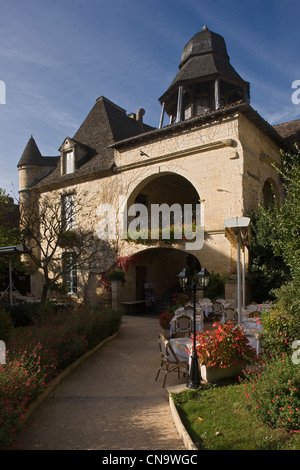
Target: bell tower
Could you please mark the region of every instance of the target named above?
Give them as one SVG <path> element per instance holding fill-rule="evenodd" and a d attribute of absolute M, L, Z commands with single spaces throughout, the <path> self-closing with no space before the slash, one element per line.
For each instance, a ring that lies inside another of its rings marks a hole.
<path fill-rule="evenodd" d="M 223 37 L 211 31 L 205 25 L 202 30 L 194 36 L 186 45 L 183 50 L 178 73 L 165 93 L 161 96 L 159 100 L 162 106 L 161 117 L 159 127 L 163 127 L 163 122 L 165 114 L 169 115 L 170 124 L 183 121 L 199 115 L 212 112 L 241 100 L 249 101 L 250 86 L 248 82 L 244 81 L 235 70 L 230 63 L 225 42 Z"/>

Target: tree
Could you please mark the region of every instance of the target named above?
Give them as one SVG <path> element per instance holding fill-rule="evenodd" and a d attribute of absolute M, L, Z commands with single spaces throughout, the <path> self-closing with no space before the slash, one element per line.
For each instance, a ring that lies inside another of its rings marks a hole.
<path fill-rule="evenodd" d="M 251 291 L 253 299 L 259 303 L 269 300 L 275 300 L 275 294 L 274 289 L 278 288 L 290 278 L 290 271 L 280 254 L 275 254 L 274 244 L 277 234 L 274 228 L 273 223 L 276 212 L 275 205 L 267 207 L 260 205 L 256 212 L 249 215 L 251 220 L 251 245 L 249 269 L 248 276 L 250 283 Z"/>
<path fill-rule="evenodd" d="M 82 203 L 80 197 L 69 195 L 63 197 L 53 194 L 40 196 L 33 193 L 29 196 L 23 195 L 20 205 L 20 222 L 22 242 L 25 247 L 28 265 L 34 270 L 40 269 L 43 273 L 44 281 L 41 299 L 41 303 L 45 303 L 49 289 L 55 289 L 64 278 L 75 269 L 82 274 L 82 279 L 87 278 L 90 271 L 99 267 L 103 261 L 103 255 L 114 258 L 114 248 L 105 241 L 96 236 L 93 229 L 85 229 L 75 222 L 76 218 L 87 221 L 85 225 L 89 223 L 90 219 L 85 211 L 88 205 Z"/>
<path fill-rule="evenodd" d="M 276 236 L 274 237 L 272 242 L 275 253 L 282 256 L 286 264 L 290 268 L 292 279 L 300 284 L 300 193 L 300 151 L 296 146 L 296 152 L 291 153 L 283 152 L 281 156 L 282 161 L 281 168 L 277 167 L 277 171 L 281 174 L 286 192 L 286 196 L 283 204 L 278 204 L 276 208 L 275 218 L 270 219 Z"/>

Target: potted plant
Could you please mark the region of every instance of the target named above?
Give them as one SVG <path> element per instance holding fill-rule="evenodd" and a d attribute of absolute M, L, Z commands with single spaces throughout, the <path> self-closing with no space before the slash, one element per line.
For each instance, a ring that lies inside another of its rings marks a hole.
<path fill-rule="evenodd" d="M 108 272 L 107 277 L 109 281 L 121 281 L 123 284 L 125 280 L 125 273 L 122 269 L 118 268 L 114 268 L 116 269 L 112 269 Z"/>
<path fill-rule="evenodd" d="M 217 382 L 223 379 L 229 378 L 240 374 L 245 366 L 246 362 L 252 361 L 256 361 L 256 352 L 250 345 L 247 338 L 244 333 L 242 328 L 234 322 L 229 321 L 225 323 L 217 323 L 213 324 L 214 329 L 197 333 L 196 340 L 196 347 L 199 365 L 201 372 L 202 380 L 208 382 Z"/>
<path fill-rule="evenodd" d="M 58 244 L 61 248 L 70 248 L 80 244 L 80 238 L 78 233 L 77 233 L 73 230 L 65 230 L 60 233 L 59 237 Z"/>

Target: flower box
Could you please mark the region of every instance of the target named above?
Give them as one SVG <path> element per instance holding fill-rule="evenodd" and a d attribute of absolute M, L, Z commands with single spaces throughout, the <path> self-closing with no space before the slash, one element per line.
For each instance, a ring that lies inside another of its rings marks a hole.
<path fill-rule="evenodd" d="M 203 382 L 210 383 L 217 383 L 223 380 L 226 380 L 241 375 L 245 366 L 245 361 L 240 361 L 228 367 L 210 366 L 200 365 L 202 364 L 198 361 L 201 374 L 201 378 Z"/>
<path fill-rule="evenodd" d="M 234 322 L 229 321 L 225 323 L 220 322 L 213 324 L 213 329 L 196 333 L 196 349 L 198 358 L 198 362 L 203 382 L 208 382 L 215 383 L 241 374 L 247 362 L 254 363 L 256 360 L 256 352 L 251 346 L 242 328 Z"/>

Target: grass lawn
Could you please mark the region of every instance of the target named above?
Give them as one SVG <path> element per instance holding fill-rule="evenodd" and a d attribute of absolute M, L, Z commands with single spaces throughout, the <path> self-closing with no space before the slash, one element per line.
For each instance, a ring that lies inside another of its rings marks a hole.
<path fill-rule="evenodd" d="M 195 390 L 187 390 L 177 394 L 172 394 L 173 398 L 182 421 L 192 440 L 199 449 L 206 450 L 300 450 L 300 440 L 299 433 L 293 434 L 282 429 L 273 429 L 259 422 L 254 413 L 250 408 L 245 397 L 242 384 L 238 382 L 228 382 L 222 385 L 206 387 Z"/>

